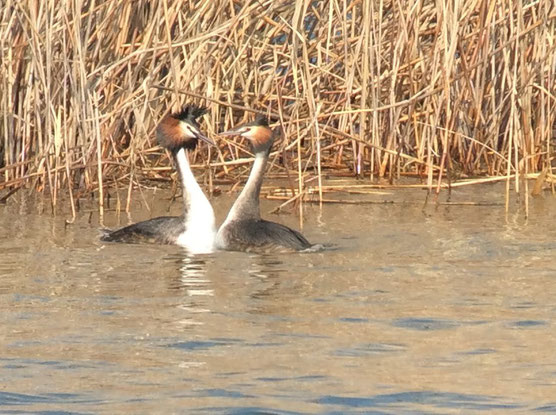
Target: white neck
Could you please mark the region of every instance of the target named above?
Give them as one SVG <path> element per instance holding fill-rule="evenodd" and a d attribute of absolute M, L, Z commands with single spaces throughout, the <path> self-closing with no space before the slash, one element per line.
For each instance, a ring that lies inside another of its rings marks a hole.
<path fill-rule="evenodd" d="M 186 153 L 185 149 L 181 148 L 176 155 L 176 160 L 181 179 L 183 191 L 183 197 L 185 205 L 185 224 L 186 230 L 178 239 L 178 244 L 183 246 L 193 253 L 199 253 L 212 252 L 214 243 L 215 231 L 215 220 L 213 208 L 195 178 L 191 170 Z"/>
<path fill-rule="evenodd" d="M 268 156 L 268 152 L 260 152 L 255 155 L 255 159 L 249 176 L 245 186 L 232 207 L 226 218 L 225 223 L 235 220 L 242 219 L 260 219 L 259 196 Z"/>

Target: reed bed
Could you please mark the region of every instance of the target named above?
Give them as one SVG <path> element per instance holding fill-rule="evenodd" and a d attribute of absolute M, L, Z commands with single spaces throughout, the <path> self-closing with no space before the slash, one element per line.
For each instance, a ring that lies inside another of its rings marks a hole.
<path fill-rule="evenodd" d="M 326 177 L 360 177 L 363 183 L 396 183 L 401 176 L 416 176 L 428 189 L 437 191 L 462 179 L 491 175 L 506 180 L 508 190 L 529 192 L 526 177 L 537 176 L 536 188 L 551 183 L 556 135 L 556 9 L 553 0 L 400 0 L 258 1 L 222 0 L 191 1 L 95 0 L 5 0 L 0 12 L 0 199 L 22 188 L 47 192 L 54 207 L 62 194 L 72 205 L 86 192 L 97 192 L 101 213 L 106 189 L 126 187 L 129 194 L 145 181 L 166 178 L 171 171 L 166 154 L 155 145 L 154 129 L 160 117 L 188 101 L 209 106 L 203 124 L 209 136 L 251 117 L 250 110 L 271 115 L 284 137 L 275 146 L 269 176 L 288 178 L 294 198 L 315 191 L 322 202 Z M 217 149 L 198 148 L 192 160 L 206 184 L 233 183 L 246 174 L 251 160 L 245 142 L 217 139 Z"/>

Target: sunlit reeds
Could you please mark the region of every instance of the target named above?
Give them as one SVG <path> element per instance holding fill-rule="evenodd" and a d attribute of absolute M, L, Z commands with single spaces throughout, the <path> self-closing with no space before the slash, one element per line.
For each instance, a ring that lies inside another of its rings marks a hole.
<path fill-rule="evenodd" d="M 402 175 L 418 176 L 429 188 L 438 190 L 458 179 L 479 175 L 505 176 L 509 187 L 520 190 L 522 179 L 538 172 L 543 180 L 551 179 L 556 130 L 556 10 L 553 0 L 390 1 L 386 0 L 204 1 L 59 0 L 6 0 L 0 11 L 1 78 L 0 83 L 0 197 L 21 187 L 48 192 L 54 206 L 60 194 L 68 195 L 74 208 L 75 192 L 98 190 L 102 209 L 103 188 L 118 183 L 130 192 L 143 180 L 158 178 L 168 162 L 163 152 L 155 147 L 154 128 L 164 113 L 188 101 L 209 105 L 204 125 L 211 135 L 245 118 L 243 107 L 271 114 L 284 131 L 284 140 L 275 145 L 271 174 L 289 178 L 294 193 L 301 195 L 309 182 L 322 197 L 323 175 L 358 176 L 370 182 L 383 178 L 393 183 Z M 244 143 L 220 140 L 218 150 L 199 149 L 193 162 L 206 173 L 205 181 L 235 178 L 249 167 Z"/>

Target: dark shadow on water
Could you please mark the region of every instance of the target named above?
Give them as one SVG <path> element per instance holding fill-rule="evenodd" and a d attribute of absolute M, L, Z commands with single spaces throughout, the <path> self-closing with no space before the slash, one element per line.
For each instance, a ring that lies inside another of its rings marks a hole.
<path fill-rule="evenodd" d="M 214 397 L 218 397 L 234 399 L 243 398 L 254 398 L 254 395 L 248 395 L 238 391 L 229 390 L 225 389 L 203 389 L 205 390 L 196 391 L 195 396 Z"/>
<path fill-rule="evenodd" d="M 555 403 L 551 405 L 545 405 L 534 409 L 535 412 L 547 413 L 551 413 L 552 414 L 556 413 L 556 403 Z"/>
<path fill-rule="evenodd" d="M 329 395 L 319 398 L 314 402 L 325 405 L 334 405 L 351 408 L 383 407 L 387 406 L 409 404 L 411 405 L 416 404 L 430 406 L 440 408 L 453 408 L 473 410 L 482 410 L 487 411 L 495 409 L 515 409 L 524 407 L 515 403 L 507 403 L 501 402 L 502 398 L 491 396 L 472 395 L 444 392 L 434 392 L 420 391 L 418 392 L 407 392 L 391 394 L 378 395 L 368 398 L 348 397 Z"/>
<path fill-rule="evenodd" d="M 18 411 L 20 410 L 12 411 L 13 410 L 6 411 L 0 410 L 0 414 L 5 414 L 14 415 L 18 414 L 33 415 L 89 415 L 94 414 L 94 412 L 90 412 L 86 413 L 84 412 L 64 411 Z"/>
<path fill-rule="evenodd" d="M 181 342 L 170 344 L 166 347 L 181 349 L 186 351 L 207 350 L 216 347 L 227 346 L 235 344 L 242 343 L 242 339 L 212 339 L 214 340 L 198 341 L 189 341 Z"/>
<path fill-rule="evenodd" d="M 490 354 L 498 352 L 497 351 L 493 349 L 475 349 L 473 350 L 460 352 L 455 354 L 466 355 L 483 355 Z"/>
<path fill-rule="evenodd" d="M 518 329 L 534 328 L 540 326 L 544 326 L 548 324 L 546 321 L 536 320 L 521 320 L 523 321 L 518 321 L 510 323 L 510 327 Z"/>
<path fill-rule="evenodd" d="M 301 415 L 305 413 L 301 412 L 285 411 L 276 410 L 268 408 L 253 406 L 255 407 L 238 407 L 234 408 L 226 407 L 211 407 L 199 409 L 193 412 L 198 413 L 216 414 L 237 415 Z"/>
<path fill-rule="evenodd" d="M 401 344 L 389 344 L 371 343 L 369 344 L 365 344 L 354 346 L 354 347 L 338 349 L 334 353 L 335 356 L 352 357 L 358 357 L 372 355 L 379 355 L 395 353 L 400 353 L 406 351 L 407 347 Z"/>
<path fill-rule="evenodd" d="M 392 325 L 396 327 L 405 328 L 409 329 L 422 331 L 435 330 L 442 330 L 453 329 L 461 325 L 461 323 L 455 321 L 430 318 L 402 318 L 393 321 Z"/>
<path fill-rule="evenodd" d="M 328 378 L 327 376 L 317 375 L 305 375 L 307 376 L 289 377 L 263 377 L 255 378 L 255 380 L 259 380 L 265 382 L 285 382 L 289 381 L 302 382 L 309 382 L 320 381 Z"/>
<path fill-rule="evenodd" d="M 347 317 L 343 317 L 338 319 L 340 322 L 355 323 L 368 323 L 369 321 L 369 319 L 365 318 L 359 318 Z"/>
<path fill-rule="evenodd" d="M 51 393 L 39 395 L 35 395 L 6 392 L 0 392 L 0 407 L 5 406 L 18 406 L 44 404 L 50 404 L 54 405 L 69 404 L 92 405 L 99 404 L 101 401 L 88 399 L 76 394 L 60 393 Z M 12 414 L 16 413 L 37 414 L 85 414 L 89 412 L 56 411 L 58 410 L 48 411 L 19 411 L 11 408 L 8 410 L 2 410 L 0 413 L 8 413 Z"/>

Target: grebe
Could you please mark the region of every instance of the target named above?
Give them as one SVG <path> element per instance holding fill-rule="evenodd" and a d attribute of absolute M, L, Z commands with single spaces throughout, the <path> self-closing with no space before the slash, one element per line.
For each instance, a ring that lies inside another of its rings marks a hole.
<path fill-rule="evenodd" d="M 180 217 L 164 216 L 136 223 L 114 231 L 108 231 L 101 237 L 102 241 L 133 243 L 147 242 L 163 244 L 174 244 L 182 246 L 192 253 L 210 253 L 214 250 L 215 226 L 215 221 L 213 208 L 195 179 L 190 167 L 186 151 L 194 149 L 200 139 L 212 145 L 215 143 L 200 132 L 197 118 L 206 113 L 206 108 L 189 105 L 183 107 L 182 111 L 165 116 L 157 127 L 156 131 L 158 142 L 161 146 L 171 151 L 180 174 L 183 191 L 184 207 L 184 215 Z"/>
<path fill-rule="evenodd" d="M 266 117 L 258 116 L 253 122 L 241 125 L 219 135 L 239 135 L 248 138 L 255 155 L 255 160 L 246 184 L 218 231 L 215 243 L 216 247 L 223 250 L 238 251 L 299 251 L 313 247 L 302 234 L 283 225 L 261 219 L 259 203 L 259 197 L 265 169 L 275 134 L 269 127 Z"/>

